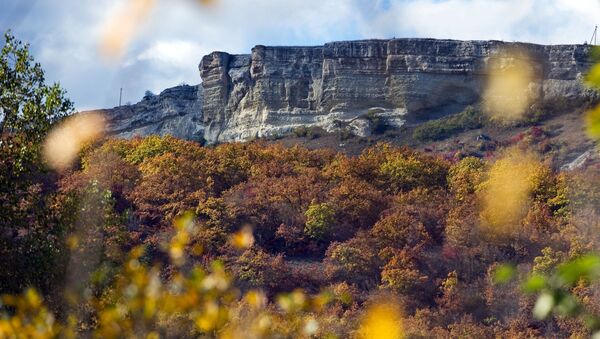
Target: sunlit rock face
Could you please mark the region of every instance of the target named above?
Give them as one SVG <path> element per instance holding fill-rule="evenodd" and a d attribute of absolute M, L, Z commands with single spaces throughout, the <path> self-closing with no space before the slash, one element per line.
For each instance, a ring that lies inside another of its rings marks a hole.
<path fill-rule="evenodd" d="M 157 97 L 146 99 L 135 105 L 114 109 L 109 116 L 113 133 L 127 137 L 134 134 L 169 134 L 195 140 L 203 139 L 210 143 L 248 139 L 286 133 L 298 126 L 319 126 L 331 131 L 344 126 L 358 134 L 366 134 L 367 115 L 377 115 L 389 125 L 398 127 L 406 123 L 413 123 L 461 111 L 466 107 L 482 100 L 491 68 L 511 67 L 515 60 L 523 60 L 531 69 L 525 95 L 534 99 L 539 99 L 559 96 L 571 99 L 592 95 L 581 83 L 582 74 L 591 66 L 588 57 L 589 45 L 561 45 L 551 46 L 493 41 L 466 41 L 423 39 L 392 39 L 334 42 L 315 47 L 277 47 L 255 46 L 250 55 L 234 55 L 223 52 L 215 52 L 203 57 L 199 67 L 202 83 L 197 89 L 192 86 L 167 89 Z"/>

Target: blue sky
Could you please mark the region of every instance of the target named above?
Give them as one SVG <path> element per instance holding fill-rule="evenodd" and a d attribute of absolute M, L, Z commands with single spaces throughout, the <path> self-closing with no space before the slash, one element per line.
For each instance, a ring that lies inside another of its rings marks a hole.
<path fill-rule="evenodd" d="M 412 37 L 521 41 L 540 43 L 581 43 L 590 38 L 595 24 L 600 23 L 600 0 L 327 0 L 216 0 L 209 8 L 197 5 L 198 0 L 156 0 L 156 5 L 120 59 L 107 62 L 98 52 L 99 41 L 106 24 L 129 0 L 0 0 L 0 32 L 10 28 L 19 39 L 30 43 L 33 54 L 46 70 L 48 81 L 59 81 L 66 89 L 79 110 L 115 106 L 118 101 L 119 88 L 124 87 L 124 101 L 137 102 L 146 90 L 157 92 L 183 82 L 194 84 L 200 83 L 197 66 L 203 55 L 215 50 L 221 50 L 233 53 L 248 53 L 253 45 L 318 45 L 329 41 L 371 38 Z"/>

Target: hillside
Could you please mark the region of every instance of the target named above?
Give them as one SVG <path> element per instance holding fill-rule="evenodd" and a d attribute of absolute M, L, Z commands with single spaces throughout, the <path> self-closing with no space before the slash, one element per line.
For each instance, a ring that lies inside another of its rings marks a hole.
<path fill-rule="evenodd" d="M 523 140 L 492 159 L 446 159 L 384 143 L 370 146 L 354 157 L 325 148 L 310 150 L 301 146 L 286 147 L 258 141 L 203 147 L 197 143 L 169 137 L 152 136 L 130 140 L 108 139 L 83 152 L 80 167 L 61 176 L 47 211 L 59 216 L 59 223 L 85 219 L 86 225 L 74 224 L 69 244 L 74 243 L 70 257 L 52 256 L 52 272 L 65 272 L 67 290 L 88 282 L 78 276 L 92 276 L 87 299 L 96 315 L 110 319 L 97 325 L 84 319 L 81 326 L 95 326 L 96 333 L 127 333 L 128 316 L 112 315 L 111 297 L 123 301 L 118 305 L 136 310 L 139 300 L 157 300 L 147 319 L 162 331 L 177 338 L 217 332 L 234 326 L 260 337 L 279 337 L 301 332 L 305 320 L 317 320 L 316 336 L 354 337 L 363 312 L 374 303 L 391 303 L 401 310 L 403 333 L 409 338 L 488 337 L 516 337 L 541 338 L 553 333 L 563 337 L 588 333 L 583 322 L 551 318 L 541 322 L 530 312 L 536 299 L 522 291 L 516 280 L 504 285 L 497 283 L 494 271 L 504 263 L 511 263 L 522 277 L 531 272 L 549 275 L 558 263 L 597 247 L 600 240 L 586 221 L 597 216 L 598 171 L 555 173 L 526 148 Z M 185 315 L 210 313 L 202 303 L 186 303 L 197 298 L 219 305 L 223 318 L 210 318 L 196 327 Z M 573 290 L 586 307 L 594 308 L 598 301 L 592 285 Z M 269 317 L 271 326 L 260 327 L 260 317 Z M 129 291 L 152 291 L 150 287 L 159 291 L 128 296 Z M 156 286 L 157 266 L 164 285 Z M 13 240 L 30 236 L 21 230 Z M 154 263 L 153 271 L 139 263 Z M 242 300 L 229 295 L 246 295 Z M 63 287 L 60 279 L 52 284 Z"/>

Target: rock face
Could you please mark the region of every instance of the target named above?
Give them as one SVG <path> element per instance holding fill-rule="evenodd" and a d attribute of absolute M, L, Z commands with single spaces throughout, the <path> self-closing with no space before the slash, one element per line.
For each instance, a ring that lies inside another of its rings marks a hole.
<path fill-rule="evenodd" d="M 139 102 L 133 105 L 126 105 L 110 109 L 98 110 L 108 118 L 108 129 L 111 134 L 121 137 L 128 138 L 138 135 L 143 136 L 154 134 L 163 135 L 170 135 L 181 138 L 199 141 L 203 140 L 204 130 L 202 120 L 202 87 L 198 85 L 194 86 L 183 85 L 164 90 L 158 95 L 147 95 Z"/>
<path fill-rule="evenodd" d="M 110 112 L 112 133 L 124 136 L 153 133 L 174 135 L 190 139 L 204 139 L 210 143 L 235 140 L 247 140 L 252 138 L 286 133 L 298 126 L 319 126 L 329 130 L 345 126 L 359 134 L 368 133 L 368 115 L 376 115 L 392 126 L 399 126 L 461 111 L 467 106 L 480 101 L 486 86 L 487 77 L 492 67 L 508 67 L 517 60 L 527 60 L 533 75 L 526 95 L 536 99 L 542 99 L 560 96 L 572 99 L 593 95 L 581 83 L 582 75 L 590 66 L 588 45 L 556 45 L 552 46 L 494 41 L 466 41 L 423 39 L 392 39 L 334 42 L 316 47 L 277 47 L 255 46 L 250 55 L 233 55 L 222 52 L 215 52 L 203 57 L 199 67 L 202 83 L 199 87 L 175 87 L 135 105 L 117 108 Z"/>

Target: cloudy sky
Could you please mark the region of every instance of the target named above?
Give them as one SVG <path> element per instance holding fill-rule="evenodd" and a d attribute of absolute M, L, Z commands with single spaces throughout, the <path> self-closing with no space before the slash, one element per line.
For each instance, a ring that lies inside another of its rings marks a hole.
<path fill-rule="evenodd" d="M 99 51 L 99 44 L 108 26 L 133 0 L 0 0 L 0 31 L 11 29 L 18 38 L 31 44 L 33 54 L 46 70 L 48 80 L 61 82 L 79 109 L 114 107 L 118 102 L 119 88 L 124 87 L 124 101 L 137 102 L 146 90 L 156 92 L 181 83 L 196 84 L 200 82 L 197 66 L 203 55 L 215 50 L 247 54 L 254 45 L 318 45 L 329 41 L 370 38 L 415 37 L 519 41 L 554 44 L 583 42 L 590 39 L 595 24 L 600 23 L 600 0 L 348 0 L 214 0 L 210 7 L 199 5 L 200 0 L 155 0 L 155 4 L 120 57 L 108 58 Z"/>

